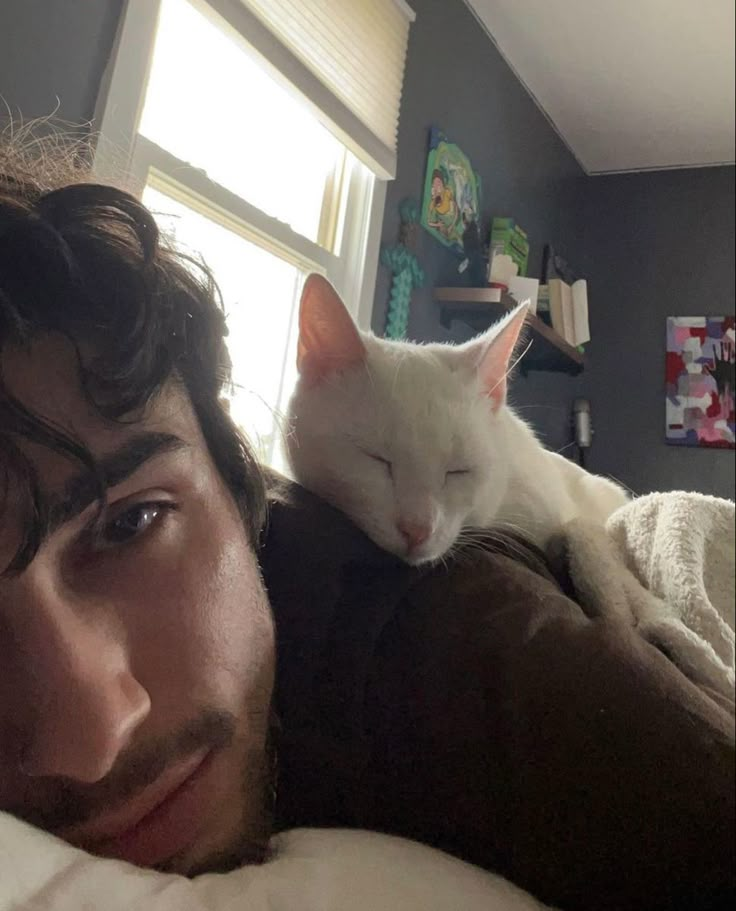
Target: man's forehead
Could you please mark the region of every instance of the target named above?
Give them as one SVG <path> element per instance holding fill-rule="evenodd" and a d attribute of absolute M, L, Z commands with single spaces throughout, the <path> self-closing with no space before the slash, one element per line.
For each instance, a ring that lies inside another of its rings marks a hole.
<path fill-rule="evenodd" d="M 81 431 L 85 424 L 95 424 L 95 416 L 82 394 L 78 373 L 78 365 L 76 353 L 70 342 L 60 336 L 48 335 L 35 340 L 27 347 L 9 347 L 2 350 L 2 371 L 4 384 L 11 394 L 35 414 L 55 422 L 70 430 L 74 427 Z"/>
<path fill-rule="evenodd" d="M 98 459 L 120 448 L 129 440 L 143 432 L 172 434 L 187 442 L 196 443 L 200 438 L 198 425 L 184 390 L 172 382 L 161 391 L 143 413 L 120 421 L 111 421 L 101 416 L 86 398 L 80 384 L 77 354 L 70 342 L 60 336 L 47 336 L 33 342 L 28 349 L 11 348 L 3 351 L 1 364 L 4 383 L 9 392 L 35 416 L 43 418 L 83 445 Z M 57 453 L 46 447 L 18 439 L 18 444 L 32 460 L 42 480 L 43 487 L 52 490 L 62 485 L 69 474 L 79 469 Z"/>

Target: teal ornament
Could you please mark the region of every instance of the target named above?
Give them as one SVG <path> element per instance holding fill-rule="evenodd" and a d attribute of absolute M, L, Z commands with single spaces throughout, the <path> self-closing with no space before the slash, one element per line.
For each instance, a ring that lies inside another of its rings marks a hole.
<path fill-rule="evenodd" d="M 419 215 L 419 206 L 413 199 L 403 199 L 399 206 L 401 225 L 399 233 L 399 243 L 393 246 L 385 246 L 381 252 L 381 263 L 392 272 L 393 276 L 390 293 L 385 333 L 385 337 L 391 339 L 401 339 L 406 337 L 412 291 L 422 286 L 425 280 L 425 275 L 412 249 L 414 245 Z"/>
<path fill-rule="evenodd" d="M 418 224 L 420 215 L 420 210 L 418 204 L 414 199 L 407 197 L 402 200 L 399 205 L 399 212 L 402 225 Z"/>

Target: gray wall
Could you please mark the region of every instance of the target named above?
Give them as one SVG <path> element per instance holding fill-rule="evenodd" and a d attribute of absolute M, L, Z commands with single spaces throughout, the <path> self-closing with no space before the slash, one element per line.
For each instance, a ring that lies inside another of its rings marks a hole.
<path fill-rule="evenodd" d="M 398 170 L 396 180 L 389 185 L 383 231 L 383 243 L 395 244 L 399 225 L 398 202 L 407 195 L 421 201 L 426 165 L 429 126 L 437 125 L 466 152 L 481 177 L 483 192 L 481 214 L 484 219 L 497 215 L 512 215 L 528 232 L 531 244 L 530 275 L 539 275 L 543 244 L 552 239 L 566 249 L 575 249 L 573 216 L 579 184 L 586 179 L 579 165 L 502 58 L 463 0 L 410 0 L 417 17 L 411 29 L 398 138 Z M 554 449 L 570 442 L 568 420 L 572 398 L 583 388 L 584 380 L 557 374 L 530 374 L 529 378 L 516 377 L 511 398 Z M 460 260 L 423 230 L 419 232 L 417 255 L 427 275 L 427 286 L 414 294 L 409 329 L 410 337 L 422 341 L 468 338 L 470 331 L 455 323 L 451 335 L 440 326 L 437 306 L 432 299 L 432 286 L 461 283 L 456 270 Z M 374 332 L 384 332 L 390 277 L 386 269 L 379 267 L 373 321 Z"/>
<path fill-rule="evenodd" d="M 124 0 L 0 0 L 0 98 L 6 101 L 15 120 L 20 113 L 25 119 L 46 116 L 57 110 L 56 116 L 75 125 L 92 119 L 101 77 L 109 57 Z M 0 104 L 0 123 L 7 117 L 4 105 Z"/>
<path fill-rule="evenodd" d="M 681 488 L 734 497 L 734 452 L 665 446 L 664 439 L 664 332 L 666 315 L 734 312 L 734 168 L 724 168 L 587 178 L 461 0 L 412 0 L 417 17 L 411 32 L 399 131 L 397 179 L 389 186 L 382 242 L 396 242 L 399 201 L 405 196 L 422 197 L 429 126 L 438 125 L 466 151 L 483 180 L 482 216 L 513 215 L 527 229 L 532 245 L 529 274 L 539 275 L 542 245 L 550 239 L 589 280 L 592 341 L 585 372 L 577 378 L 547 372 L 514 379 L 511 401 L 535 427 L 550 448 L 560 449 L 571 441 L 569 418 L 573 397 L 583 394 L 591 399 L 596 433 L 588 462 L 593 470 L 620 478 L 637 492 Z M 460 284 L 456 258 L 424 231 L 419 232 L 417 255 L 427 274 L 427 287 L 414 294 L 408 335 L 421 341 L 468 338 L 469 332 L 455 323 L 452 334 L 441 328 L 431 289 L 434 285 Z M 390 275 L 380 267 L 372 327 L 379 333 L 384 330 Z"/>
<path fill-rule="evenodd" d="M 689 489 L 730 498 L 734 497 L 736 459 L 733 451 L 669 446 L 664 442 L 665 418 L 664 392 L 665 324 L 666 316 L 727 315 L 734 312 L 734 167 L 723 167 L 589 178 L 580 211 L 585 240 L 580 249 L 585 255 L 594 309 L 587 384 L 597 421 L 597 435 L 591 454 L 591 469 L 619 476 L 638 492 L 667 489 Z"/>

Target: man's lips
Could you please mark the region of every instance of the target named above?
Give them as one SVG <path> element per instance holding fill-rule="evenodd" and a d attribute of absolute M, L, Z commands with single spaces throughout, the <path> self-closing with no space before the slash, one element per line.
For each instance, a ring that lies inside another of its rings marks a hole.
<path fill-rule="evenodd" d="M 126 860 L 140 865 L 151 866 L 161 863 L 187 847 L 197 835 L 196 826 L 205 804 L 199 799 L 196 786 L 205 776 L 210 766 L 211 748 L 205 748 L 167 768 L 158 779 L 129 801 L 97 816 L 92 822 L 56 832 L 57 836 L 92 853 Z"/>

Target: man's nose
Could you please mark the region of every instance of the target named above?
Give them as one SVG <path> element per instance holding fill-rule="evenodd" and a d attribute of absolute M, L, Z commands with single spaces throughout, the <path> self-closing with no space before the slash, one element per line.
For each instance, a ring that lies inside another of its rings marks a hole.
<path fill-rule="evenodd" d="M 28 632 L 29 688 L 34 703 L 27 706 L 28 718 L 20 720 L 21 728 L 28 731 L 21 759 L 22 772 L 28 776 L 63 776 L 84 783 L 97 782 L 108 773 L 150 711 L 151 703 L 148 693 L 131 672 L 124 634 L 112 627 L 107 618 L 84 606 L 84 610 L 74 609 L 65 601 L 52 595 L 34 599 L 28 609 L 36 612 Z"/>

